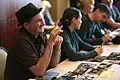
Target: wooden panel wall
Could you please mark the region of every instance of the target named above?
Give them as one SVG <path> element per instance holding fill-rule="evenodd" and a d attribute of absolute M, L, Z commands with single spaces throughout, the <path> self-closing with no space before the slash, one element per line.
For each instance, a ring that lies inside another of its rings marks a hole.
<path fill-rule="evenodd" d="M 2 46 L 6 48 L 6 49 L 10 49 L 12 42 L 12 38 L 17 35 L 18 31 L 18 29 L 21 27 L 17 26 L 17 21 L 15 16 L 15 12 L 24 5 L 25 5 L 30 2 L 34 3 L 37 7 L 41 7 L 40 3 L 41 5 L 41 0 L 0 0 L 0 46 Z"/>
<path fill-rule="evenodd" d="M 49 0 L 52 5 L 52 8 L 50 9 L 51 15 L 54 21 L 55 21 L 61 18 L 62 15 L 65 8 L 69 7 L 69 0 Z"/>

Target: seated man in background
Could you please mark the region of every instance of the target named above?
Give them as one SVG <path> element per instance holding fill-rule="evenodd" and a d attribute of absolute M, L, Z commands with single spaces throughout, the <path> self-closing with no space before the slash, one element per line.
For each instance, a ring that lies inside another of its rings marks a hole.
<path fill-rule="evenodd" d="M 118 9 L 113 5 L 113 0 L 101 0 L 101 2 L 107 5 L 110 9 L 111 13 L 109 18 L 102 24 L 103 28 L 107 28 L 111 30 L 116 30 L 114 29 L 120 28 L 120 13 Z"/>
<path fill-rule="evenodd" d="M 63 40 L 61 52 L 62 52 L 61 55 L 61 61 L 66 60 L 64 59 L 68 59 L 74 61 L 85 60 L 96 56 L 101 54 L 102 53 L 102 49 L 103 48 L 99 47 L 96 48 L 88 44 L 81 40 L 81 39 L 77 34 L 75 30 L 77 29 L 81 29 L 80 28 L 82 21 L 81 22 L 82 16 L 80 10 L 72 7 L 70 8 L 65 9 L 64 13 L 63 14 L 61 20 L 60 18 L 60 22 L 63 26 L 63 33 L 61 35 L 63 36 Z M 85 52 L 81 51 L 83 50 L 87 52 Z"/>
<path fill-rule="evenodd" d="M 105 4 L 109 7 L 111 12 L 110 16 L 105 22 L 101 24 L 102 28 L 106 28 L 111 31 L 115 30 L 116 29 L 120 28 L 120 13 L 116 6 L 114 5 L 113 4 L 113 0 L 101 0 L 101 2 Z M 120 44 L 120 35 L 118 36 L 117 36 L 111 41 L 115 44 Z"/>
<path fill-rule="evenodd" d="M 52 31 L 50 35 L 50 37 L 47 41 L 45 34 L 44 33 L 43 25 L 44 27 L 44 21 L 42 13 L 40 13 L 40 12 L 42 8 L 37 8 L 34 4 L 30 3 L 25 6 L 24 6 L 16 12 L 16 16 L 19 23 L 22 27 L 19 33 L 19 36 L 17 36 L 16 40 L 8 54 L 6 64 L 4 76 L 4 80 L 27 80 L 30 78 L 40 77 L 44 76 L 45 71 L 49 68 L 54 67 L 58 64 L 60 57 L 61 48 L 61 44 L 63 40 L 63 38 L 59 36 L 59 34 L 62 30 L 61 31 L 61 27 L 55 27 Z"/>
<path fill-rule="evenodd" d="M 101 22 L 105 22 L 108 17 L 109 17 L 110 13 L 110 11 L 108 7 L 104 4 L 97 4 L 93 12 L 89 13 L 85 15 L 84 13 L 84 15 L 82 21 L 83 19 L 83 24 L 82 22 L 80 30 L 77 31 L 78 35 L 86 42 L 92 45 L 99 45 L 103 43 L 104 41 L 105 43 L 112 39 L 110 37 L 108 34 L 103 35 L 101 31 L 99 23 L 100 25 Z"/>

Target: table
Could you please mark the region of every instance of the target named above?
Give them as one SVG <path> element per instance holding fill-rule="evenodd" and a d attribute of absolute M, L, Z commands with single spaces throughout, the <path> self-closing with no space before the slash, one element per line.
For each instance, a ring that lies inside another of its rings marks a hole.
<path fill-rule="evenodd" d="M 66 60 L 64 61 L 59 64 L 58 65 L 57 67 L 49 70 L 47 71 L 50 72 L 52 71 L 53 72 L 57 72 L 60 74 L 56 77 L 59 77 L 70 71 L 74 71 L 78 66 L 81 62 L 85 62 L 83 61 L 70 61 Z M 110 70 L 114 71 L 112 77 L 108 78 L 99 78 L 96 80 L 120 80 L 120 65 L 116 64 L 113 64 L 110 68 Z M 103 51 L 102 56 L 107 56 L 112 52 L 120 52 L 120 45 L 103 45 Z"/>

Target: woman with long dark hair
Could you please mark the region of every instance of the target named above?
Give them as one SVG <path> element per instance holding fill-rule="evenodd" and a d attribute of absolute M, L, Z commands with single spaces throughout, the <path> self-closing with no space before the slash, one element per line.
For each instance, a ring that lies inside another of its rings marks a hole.
<path fill-rule="evenodd" d="M 76 61 L 79 60 L 83 60 L 94 57 L 101 54 L 102 52 L 102 48 L 100 47 L 95 48 L 92 46 L 88 44 L 81 40 L 81 39 L 77 34 L 75 30 L 78 29 L 76 30 L 80 29 L 81 24 L 82 22 L 81 20 L 82 16 L 80 10 L 79 10 L 75 8 L 72 7 L 70 8 L 65 9 L 65 10 L 61 19 L 60 18 L 60 22 L 63 26 L 63 33 L 61 34 L 63 37 L 63 41 L 62 48 L 61 53 L 62 51 L 61 60 L 62 61 L 68 58 L 70 60 Z M 83 50 L 87 52 L 85 52 L 81 51 L 83 52 L 80 51 Z"/>

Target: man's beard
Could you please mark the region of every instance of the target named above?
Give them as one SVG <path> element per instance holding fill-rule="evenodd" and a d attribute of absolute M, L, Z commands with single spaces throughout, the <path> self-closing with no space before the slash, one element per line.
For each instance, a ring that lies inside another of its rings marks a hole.
<path fill-rule="evenodd" d="M 42 33 L 44 32 L 44 28 L 43 27 L 39 27 L 39 32 L 43 32 Z"/>

